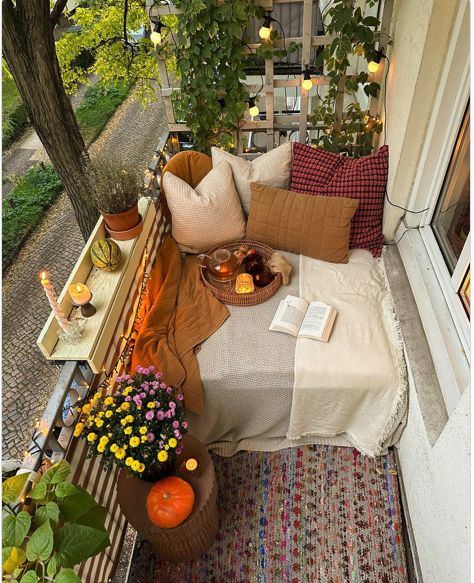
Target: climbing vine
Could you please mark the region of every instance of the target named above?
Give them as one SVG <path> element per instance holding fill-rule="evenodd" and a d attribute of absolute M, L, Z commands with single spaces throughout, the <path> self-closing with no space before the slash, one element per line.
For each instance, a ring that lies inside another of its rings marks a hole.
<path fill-rule="evenodd" d="M 378 28 L 380 21 L 375 16 L 364 16 L 360 8 L 354 8 L 353 2 L 346 0 L 335 0 L 327 14 L 330 19 L 326 32 L 336 36 L 332 43 L 321 52 L 316 61 L 316 68 L 324 63 L 326 74 L 330 79 L 328 90 L 325 96 L 315 108 L 311 120 L 314 125 L 323 123 L 328 129 L 316 140 L 317 144 L 330 151 L 351 153 L 357 156 L 365 155 L 372 150 L 374 135 L 381 132 L 383 125 L 378 117 L 371 117 L 367 111 L 363 111 L 357 98 L 360 89 L 369 97 L 376 97 L 380 90 L 379 84 L 370 80 L 368 72 L 362 71 L 353 76 L 347 75 L 351 56 L 365 56 L 369 62 L 375 56 L 374 41 L 374 29 Z M 337 101 L 345 94 L 351 95 L 353 100 L 345 109 L 342 116 L 337 114 Z M 367 5 L 372 6 L 376 4 L 376 0 L 370 0 Z"/>
<path fill-rule="evenodd" d="M 252 0 L 234 0 L 230 2 L 218 2 L 218 0 L 175 0 L 174 4 L 183 11 L 179 19 L 177 33 L 177 66 L 181 78 L 180 89 L 173 97 L 178 118 L 184 120 L 190 129 L 195 148 L 206 153 L 212 144 L 229 144 L 233 139 L 231 132 L 236 129 L 243 118 L 247 107 L 248 94 L 243 84 L 246 74 L 244 69 L 246 49 L 245 34 L 249 18 L 257 13 L 259 9 Z"/>

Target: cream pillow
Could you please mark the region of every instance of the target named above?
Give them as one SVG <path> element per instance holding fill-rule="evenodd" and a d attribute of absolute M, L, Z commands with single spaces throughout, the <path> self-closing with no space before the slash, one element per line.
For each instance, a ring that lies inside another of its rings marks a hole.
<path fill-rule="evenodd" d="M 231 165 L 235 184 L 243 207 L 247 216 L 249 212 L 251 196 L 250 183 L 254 182 L 278 188 L 289 189 L 291 176 L 292 156 L 292 142 L 287 142 L 251 161 L 249 161 L 229 153 L 216 147 L 211 148 L 213 168 L 223 161 L 227 161 Z"/>
<path fill-rule="evenodd" d="M 182 251 L 190 253 L 201 253 L 221 244 L 230 241 L 244 238 L 246 226 L 243 212 L 233 180 L 230 163 L 222 162 L 210 171 L 194 189 L 187 183 L 170 172 L 166 172 L 163 177 L 163 186 L 168 206 L 172 216 L 172 234 Z"/>

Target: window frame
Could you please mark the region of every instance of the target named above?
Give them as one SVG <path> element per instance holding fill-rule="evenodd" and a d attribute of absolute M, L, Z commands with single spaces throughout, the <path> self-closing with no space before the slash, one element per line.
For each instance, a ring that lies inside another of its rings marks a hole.
<path fill-rule="evenodd" d="M 448 413 L 452 412 L 470 381 L 470 324 L 455 285 L 464 275 L 469 264 L 471 245 L 466 243 L 458 263 L 459 267 L 451 276 L 432 228 L 431 224 L 470 96 L 470 64 L 469 1 L 461 0 L 430 120 L 412 191 L 407 208 L 415 210 L 426 208 L 425 212 L 417 214 L 407 213 L 397 231 L 395 237 L 418 307 L 430 348 Z"/>

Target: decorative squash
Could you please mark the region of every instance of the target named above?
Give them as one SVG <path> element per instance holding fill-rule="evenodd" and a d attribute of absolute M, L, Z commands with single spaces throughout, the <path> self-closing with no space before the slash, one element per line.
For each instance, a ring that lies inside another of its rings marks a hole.
<path fill-rule="evenodd" d="M 118 268 L 121 258 L 121 252 L 119 246 L 113 241 L 109 239 L 101 239 L 94 242 L 90 252 L 92 263 L 100 269 L 110 272 Z"/>
<path fill-rule="evenodd" d="M 169 476 L 157 482 L 153 485 L 148 494 L 146 504 L 147 511 L 150 521 L 158 527 L 164 529 L 174 528 L 186 520 L 192 511 L 195 497 L 194 492 L 190 484 L 181 478 L 174 476 Z"/>

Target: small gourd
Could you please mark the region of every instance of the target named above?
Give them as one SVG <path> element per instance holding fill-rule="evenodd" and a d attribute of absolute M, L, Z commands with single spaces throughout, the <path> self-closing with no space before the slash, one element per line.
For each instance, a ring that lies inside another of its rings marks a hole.
<path fill-rule="evenodd" d="M 174 528 L 186 520 L 192 511 L 195 497 L 193 489 L 189 483 L 179 477 L 173 476 L 169 476 L 160 480 L 153 485 L 148 494 L 146 504 L 147 513 L 151 522 L 159 528 L 165 529 Z"/>
<path fill-rule="evenodd" d="M 118 268 L 121 258 L 121 252 L 117 243 L 109 239 L 101 239 L 94 242 L 92 245 L 90 253 L 92 262 L 97 268 L 110 272 Z"/>

